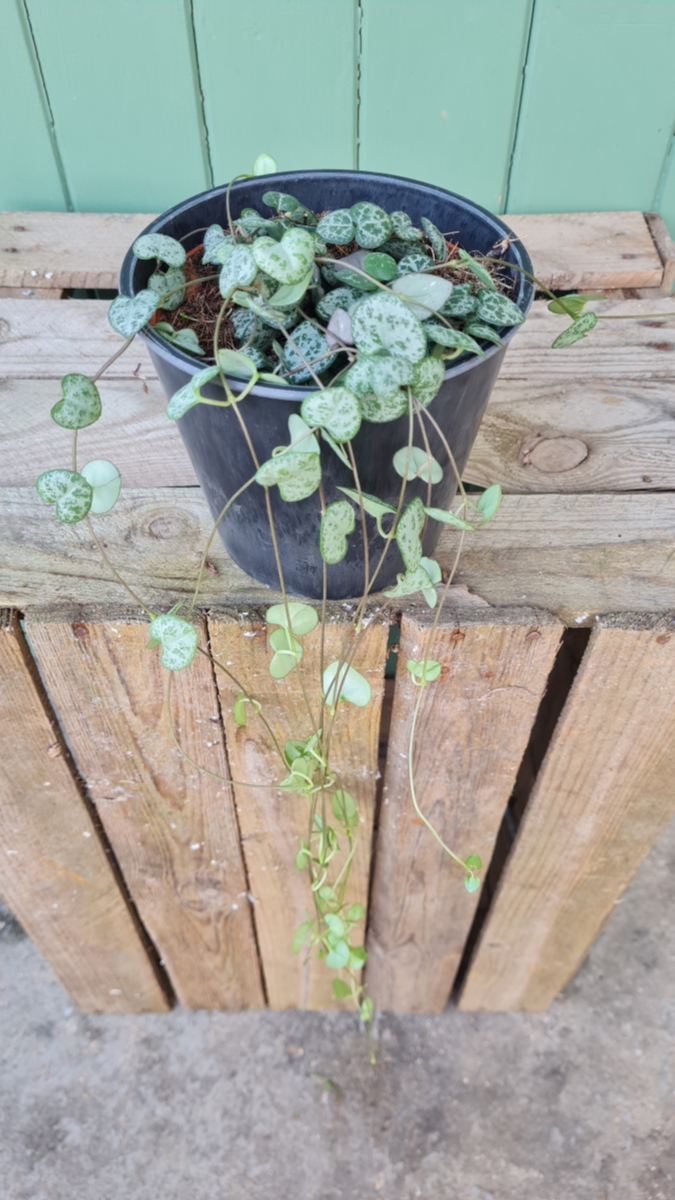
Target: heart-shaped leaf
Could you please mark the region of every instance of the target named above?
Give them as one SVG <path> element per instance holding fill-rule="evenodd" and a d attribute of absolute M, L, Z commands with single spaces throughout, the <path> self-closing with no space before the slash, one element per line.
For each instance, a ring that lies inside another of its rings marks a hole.
<path fill-rule="evenodd" d="M 257 482 L 266 487 L 278 485 L 282 499 L 292 502 L 307 498 L 318 488 L 321 481 L 321 465 L 319 447 L 316 439 L 302 418 L 296 414 L 291 414 L 288 422 L 292 443 L 298 443 L 293 449 L 285 448 L 261 465 L 256 475 Z"/>
<path fill-rule="evenodd" d="M 478 303 L 478 298 L 472 293 L 472 285 L 468 283 L 454 285 L 452 293 L 440 310 L 441 315 L 448 317 L 465 317 L 474 313 Z"/>
<path fill-rule="evenodd" d="M 384 424 L 405 414 L 408 410 L 409 404 L 407 395 L 402 389 L 398 389 L 386 395 L 371 395 L 360 401 L 362 415 L 364 419 L 371 423 L 377 423 Z"/>
<path fill-rule="evenodd" d="M 94 423 L 100 417 L 102 409 L 100 397 L 97 387 L 88 376 L 73 373 L 65 376 L 61 379 L 62 399 L 51 408 L 51 418 L 61 427 L 72 430 L 84 428 Z"/>
<path fill-rule="evenodd" d="M 325 428 L 332 438 L 339 443 L 352 439 L 358 433 L 361 423 L 361 410 L 356 396 L 346 387 L 334 387 L 313 393 L 303 401 L 301 409 L 302 417 L 310 426 Z"/>
<path fill-rule="evenodd" d="M 145 289 L 140 291 L 133 297 L 118 295 L 112 302 L 108 311 L 108 320 L 113 329 L 126 339 L 130 338 L 146 325 L 153 314 L 159 306 L 159 297 L 153 289 Z"/>
<path fill-rule="evenodd" d="M 386 397 L 395 395 L 398 388 L 411 384 L 413 379 L 414 367 L 407 359 L 394 355 L 387 355 L 370 359 L 371 368 L 370 372 L 372 389 L 377 396 Z"/>
<path fill-rule="evenodd" d="M 354 828 L 359 822 L 358 811 L 354 800 L 351 794 L 343 789 L 336 789 L 331 795 L 331 807 L 333 814 L 338 821 L 348 828 Z M 363 919 L 363 912 L 361 916 L 356 916 L 350 919 L 355 921 Z M 358 906 L 352 906 L 353 909 Z"/>
<path fill-rule="evenodd" d="M 157 333 L 173 344 L 190 353 L 199 356 L 204 356 L 204 351 L 200 345 L 195 331 L 191 328 L 187 328 L 178 330 L 174 330 L 172 326 L 166 322 L 157 322 L 153 327 L 154 332 Z"/>
<path fill-rule="evenodd" d="M 217 224 L 212 224 L 205 232 L 204 237 L 202 262 L 205 264 L 215 264 L 220 261 L 216 256 L 216 252 L 222 245 L 233 245 L 232 238 L 229 234 L 226 235 L 222 227 Z"/>
<path fill-rule="evenodd" d="M 473 352 L 484 358 L 484 352 L 477 342 L 471 336 L 456 330 L 431 321 L 425 324 L 424 328 L 429 338 L 438 344 L 450 348 Z"/>
<path fill-rule="evenodd" d="M 564 330 L 552 343 L 552 348 L 562 348 L 573 344 L 585 336 L 597 323 L 597 315 L 594 313 L 585 313 Z"/>
<path fill-rule="evenodd" d="M 421 564 L 414 570 L 398 576 L 398 582 L 394 587 L 383 592 L 383 594 L 391 598 L 396 598 L 411 595 L 421 591 L 430 607 L 435 607 L 437 600 L 437 594 L 432 580 L 424 565 Z"/>
<path fill-rule="evenodd" d="M 277 191 L 269 191 L 264 193 L 262 199 L 264 203 L 289 217 L 293 220 L 308 220 L 310 224 L 316 225 L 316 218 L 314 214 L 292 195 Z"/>
<path fill-rule="evenodd" d="M 369 256 L 367 250 L 357 250 L 341 259 L 335 269 L 337 280 L 359 293 L 378 291 L 378 284 L 367 274 L 362 273 L 366 271 L 365 260 Z"/>
<path fill-rule="evenodd" d="M 427 515 L 438 521 L 452 526 L 458 529 L 468 531 L 474 531 L 474 526 L 451 512 L 441 509 L 433 507 L 426 507 L 425 511 Z"/>
<path fill-rule="evenodd" d="M 355 517 L 353 507 L 345 500 L 340 500 L 328 505 L 322 516 L 320 531 L 320 551 L 325 563 L 334 564 L 340 561 L 345 557 L 348 548 L 347 535 L 353 532 L 355 528 Z"/>
<path fill-rule="evenodd" d="M 422 406 L 427 407 L 436 396 L 442 384 L 445 372 L 445 367 L 442 360 L 434 357 L 428 357 L 413 366 L 413 377 L 411 385 L 412 392 Z"/>
<path fill-rule="evenodd" d="M 396 295 L 380 292 L 375 295 L 365 297 L 352 312 L 352 329 L 356 347 L 364 353 L 373 355 L 385 349 L 414 363 L 419 361 L 426 355 L 426 336 L 421 324 Z"/>
<path fill-rule="evenodd" d="M 328 346 L 332 348 L 341 348 L 347 345 L 353 345 L 353 338 L 349 313 L 338 307 L 331 316 L 327 326 L 326 339 Z"/>
<path fill-rule="evenodd" d="M 229 296 L 236 287 L 250 285 L 256 277 L 257 271 L 257 264 L 251 249 L 244 245 L 228 246 L 228 253 L 224 260 L 219 277 L 219 291 L 224 298 Z"/>
<path fill-rule="evenodd" d="M 347 287 L 339 287 L 329 292 L 318 301 L 315 308 L 316 314 L 320 319 L 327 322 L 337 309 L 348 311 L 357 298 L 357 293 L 353 290 Z"/>
<path fill-rule="evenodd" d="M 299 283 L 313 266 L 315 249 L 314 237 L 308 230 L 301 228 L 292 228 L 285 231 L 280 243 L 269 237 L 259 237 L 252 245 L 251 252 L 258 267 L 282 285 Z"/>
<path fill-rule="evenodd" d="M 36 489 L 41 499 L 47 503 L 56 505 L 56 516 L 60 522 L 69 524 L 78 522 L 86 517 L 91 509 L 93 494 L 91 486 L 82 475 L 67 469 L 54 469 L 41 474 L 36 482 Z"/>
<path fill-rule="evenodd" d="M 398 474 L 408 480 L 419 478 L 426 482 L 439 483 L 443 476 L 443 470 L 435 458 L 429 456 L 425 450 L 416 446 L 410 447 L 406 446 L 397 451 L 393 458 L 393 465 Z"/>
<path fill-rule="evenodd" d="M 165 273 L 155 272 L 148 281 L 148 288 L 156 292 L 158 297 L 158 306 L 168 311 L 174 311 L 184 300 L 186 279 L 182 268 L 171 268 Z"/>
<path fill-rule="evenodd" d="M 239 378 L 250 379 L 258 375 L 257 365 L 249 355 L 244 352 L 221 348 L 218 352 L 218 362 L 224 373 Z"/>
<path fill-rule="evenodd" d="M 254 177 L 270 173 L 276 173 L 278 169 L 277 164 L 272 156 L 263 153 L 257 156 L 252 168 L 252 174 Z"/>
<path fill-rule="evenodd" d="M 183 670 L 191 664 L 195 656 L 198 643 L 198 634 L 196 629 L 188 622 L 171 613 L 155 617 L 150 623 L 149 632 L 151 641 L 161 644 L 162 648 L 160 659 L 161 665 L 171 671 Z"/>
<path fill-rule="evenodd" d="M 490 341 L 496 345 L 503 345 L 502 339 L 493 327 L 475 320 L 471 320 L 464 325 L 464 332 L 472 337 Z"/>
<path fill-rule="evenodd" d="M 435 225 L 435 224 L 425 217 L 421 217 L 421 223 L 428 240 L 431 245 L 435 258 L 437 262 L 446 262 L 449 256 L 449 252 L 447 244 L 442 234 Z"/>
<path fill-rule="evenodd" d="M 574 319 L 581 315 L 585 306 L 589 301 L 596 300 L 602 300 L 606 298 L 603 294 L 568 294 L 549 302 L 547 307 L 552 313 L 568 315 Z"/>
<path fill-rule="evenodd" d="M 478 302 L 475 316 L 481 321 L 500 327 L 519 325 L 525 320 L 525 316 L 521 309 L 507 297 L 496 292 L 482 289 L 478 292 Z"/>
<path fill-rule="evenodd" d="M 273 630 L 269 635 L 268 640 L 271 647 L 275 652 L 269 666 L 269 672 L 273 679 L 282 679 L 296 667 L 303 657 L 303 651 L 301 643 L 284 627 Z"/>
<path fill-rule="evenodd" d="M 439 676 L 441 672 L 441 665 L 437 660 L 430 659 L 420 661 L 414 660 L 408 660 L 406 664 L 406 669 L 408 670 L 416 684 L 423 686 L 427 683 L 435 681 Z"/>
<path fill-rule="evenodd" d="M 380 247 L 381 251 L 388 254 L 398 262 L 411 253 L 413 248 L 411 243 L 395 238 L 391 238 Z M 426 263 L 431 264 L 431 259 L 425 254 Z M 421 250 L 421 247 L 416 248 Z"/>
<path fill-rule="evenodd" d="M 188 410 L 201 401 L 200 388 L 219 374 L 219 369 L 216 365 L 202 369 L 192 376 L 191 380 L 175 393 L 170 400 L 166 410 L 167 417 L 172 420 L 176 420 L 183 416 Z"/>
<path fill-rule="evenodd" d="M 488 270 L 479 262 L 474 259 L 464 249 L 458 249 L 459 258 L 466 268 L 468 268 L 483 285 L 491 290 L 496 291 L 496 286 Z"/>
<path fill-rule="evenodd" d="M 407 571 L 413 571 L 419 566 L 423 552 L 420 537 L 425 521 L 425 513 L 424 506 L 420 498 L 416 497 L 409 503 L 397 522 L 395 537 Z"/>
<path fill-rule="evenodd" d="M 312 371 L 318 375 L 322 373 L 335 361 L 336 353 L 329 353 L 329 347 L 325 337 L 318 328 L 309 321 L 304 321 L 293 329 L 291 338 L 284 347 L 283 354 L 284 363 L 289 372 L 288 379 L 292 384 L 300 384 L 312 380 Z"/>
<path fill-rule="evenodd" d="M 363 269 L 374 278 L 384 282 L 388 282 L 396 278 L 397 272 L 397 262 L 393 257 L 385 253 L 379 252 L 377 253 L 370 253 L 365 256 L 363 262 Z"/>
<path fill-rule="evenodd" d="M 453 286 L 449 281 L 435 275 L 415 273 L 401 276 L 395 279 L 392 285 L 392 291 L 401 297 L 409 311 L 422 320 L 426 319 L 433 313 L 438 311 L 450 296 Z"/>
<path fill-rule="evenodd" d="M 334 999 L 339 1001 L 351 997 L 352 993 L 350 986 L 343 979 L 335 978 L 332 983 L 332 994 Z"/>
<path fill-rule="evenodd" d="M 305 636 L 314 630 L 318 623 L 318 614 L 312 606 L 296 601 L 289 601 L 287 605 L 277 604 L 270 607 L 265 614 L 267 623 L 288 629 L 290 620 L 290 627 L 293 634 L 297 637 Z"/>
<path fill-rule="evenodd" d="M 397 268 L 397 275 L 401 277 L 410 274 L 424 272 L 433 265 L 432 261 L 429 256 L 420 251 L 408 253 L 398 261 Z"/>
<path fill-rule="evenodd" d="M 136 257 L 142 260 L 156 259 L 172 267 L 180 267 L 186 262 L 186 253 L 182 244 L 174 238 L 158 233 L 152 233 L 139 236 L 134 243 L 132 249 Z"/>
<path fill-rule="evenodd" d="M 119 495 L 121 487 L 121 478 L 118 469 L 110 462 L 106 460 L 91 460 L 81 468 L 81 474 L 91 487 L 93 494 L 90 512 L 94 514 L 101 514 L 111 510 Z"/>
<path fill-rule="evenodd" d="M 312 265 L 307 272 L 298 283 L 281 285 L 270 298 L 269 302 L 271 306 L 280 309 L 293 308 L 301 301 L 313 279 L 314 272 L 314 268 Z"/>
<path fill-rule="evenodd" d="M 327 704 L 331 707 L 335 707 L 339 700 L 345 700 L 359 707 L 365 707 L 371 700 L 371 688 L 366 679 L 352 667 L 336 660 L 327 666 L 323 674 L 323 691 Z"/>
<path fill-rule="evenodd" d="M 495 516 L 501 504 L 502 496 L 501 486 L 498 483 L 487 488 L 474 503 L 474 507 L 481 514 L 482 518 L 481 525 L 483 525 Z"/>
<path fill-rule="evenodd" d="M 389 214 L 394 237 L 404 242 L 414 242 L 421 241 L 423 237 L 422 232 L 413 226 L 410 216 L 406 213 L 402 211 L 395 211 Z"/>
<path fill-rule="evenodd" d="M 349 209 L 354 225 L 354 235 L 359 246 L 368 249 L 374 249 L 382 245 L 392 235 L 392 223 L 387 213 L 380 207 L 370 202 L 364 201 L 355 204 Z"/>
<path fill-rule="evenodd" d="M 323 216 L 319 221 L 317 227 L 317 233 L 327 243 L 338 245 L 346 245 L 354 239 L 354 225 L 349 209 L 338 209 Z"/>
<path fill-rule="evenodd" d="M 466 876 L 464 879 L 464 886 L 468 893 L 474 893 L 480 886 L 480 880 L 474 876 Z"/>
<path fill-rule="evenodd" d="M 339 486 L 339 490 L 350 497 L 357 505 L 362 504 L 365 511 L 379 521 L 385 515 L 390 514 L 394 514 L 396 510 L 390 505 L 367 493 L 362 492 L 359 500 L 359 492 L 355 489 Z"/>
<path fill-rule="evenodd" d="M 343 940 L 339 940 L 330 950 L 325 959 L 325 965 L 332 969 L 339 970 L 347 966 L 350 958 L 350 948 L 348 943 Z"/>

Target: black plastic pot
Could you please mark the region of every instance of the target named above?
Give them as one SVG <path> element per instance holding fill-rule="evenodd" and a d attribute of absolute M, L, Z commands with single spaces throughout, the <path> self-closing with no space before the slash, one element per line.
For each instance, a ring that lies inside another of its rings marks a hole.
<path fill-rule="evenodd" d="M 290 193 L 315 212 L 346 207 L 360 200 L 371 200 L 389 211 L 404 210 L 416 226 L 425 215 L 443 231 L 457 231 L 457 242 L 467 250 L 484 254 L 510 232 L 501 220 L 469 201 L 440 188 L 388 175 L 345 171 L 312 171 L 251 178 L 233 184 L 230 207 L 235 218 L 246 205 L 266 211 L 261 195 L 271 189 Z M 215 519 L 229 498 L 254 473 L 253 463 L 234 410 L 197 404 L 177 424 Z M 472 355 L 450 367 L 430 409 L 451 447 L 460 473 L 464 468 L 504 356 L 505 347 L 490 346 L 483 360 Z M 320 508 L 318 492 L 302 502 L 282 502 L 276 487 L 269 489 L 285 584 L 290 594 L 317 599 L 322 595 L 322 563 L 318 542 Z M 222 539 L 233 560 L 257 581 L 277 589 L 279 584 L 263 488 L 254 482 L 230 508 L 219 528 Z M 362 489 L 396 506 L 402 481 L 392 466 L 392 455 L 408 442 L 408 416 L 384 425 L 364 422 L 353 444 Z M 243 404 L 243 414 L 260 463 L 269 458 L 275 447 L 289 443 L 288 417 L 314 388 L 267 385 L 257 385 Z M 187 250 L 203 241 L 203 232 L 191 233 L 215 223 L 226 224 L 224 186 L 201 194 L 173 208 L 152 222 L 144 232 L 161 232 L 183 240 Z M 142 333 L 168 398 L 205 365 L 171 345 L 148 327 Z M 364 593 L 364 550 L 359 520 L 345 560 L 327 568 L 329 599 L 344 599 Z M 344 498 L 337 486 L 355 486 L 351 473 L 324 442 L 321 449 L 325 503 Z M 455 479 L 438 435 L 427 423 L 427 434 L 432 452 L 444 469 L 443 480 L 433 487 L 432 505 L 447 509 L 456 491 Z M 136 260 L 129 250 L 120 273 L 120 292 L 132 296 L 146 285 L 153 264 Z M 394 542 L 374 584 L 377 591 L 393 584 L 404 565 Z M 532 302 L 533 285 L 515 270 L 512 297 L 525 313 Z M 531 273 L 531 262 L 520 242 L 511 242 L 502 257 Z M 384 546 L 372 518 L 367 517 L 371 571 Z M 424 543 L 427 556 L 432 553 L 441 530 L 437 522 L 429 521 Z M 426 503 L 427 485 L 415 480 L 407 485 L 407 498 L 419 495 Z M 224 395 L 217 381 L 204 388 L 204 394 L 215 398 Z M 413 442 L 424 449 L 423 437 L 416 421 Z M 501 330 L 504 343 L 509 341 L 516 329 Z M 241 381 L 231 380 L 233 391 L 241 390 Z"/>

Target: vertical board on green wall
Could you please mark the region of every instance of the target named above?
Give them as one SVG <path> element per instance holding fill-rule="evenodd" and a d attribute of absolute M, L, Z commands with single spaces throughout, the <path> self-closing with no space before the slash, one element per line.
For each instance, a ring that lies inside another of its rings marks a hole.
<path fill-rule="evenodd" d="M 281 170 L 355 167 L 356 53 L 356 0 L 218 0 L 194 0 L 194 23 L 211 156 L 216 184 L 226 182 L 237 173 L 249 171 L 258 153 L 272 154 Z"/>
<path fill-rule="evenodd" d="M 74 206 L 78 210 L 105 211 L 159 211 L 208 186 L 209 178 L 187 0 L 50 0 L 26 0 L 52 111 L 58 144 Z"/>
<path fill-rule="evenodd" d="M 493 210 L 503 212 L 503 197 L 515 125 L 531 10 L 531 0 L 416 0 L 412 4 L 393 0 L 362 0 L 362 31 L 360 105 L 360 165 L 363 169 L 389 172 L 430 182 L 463 194 Z"/>
<path fill-rule="evenodd" d="M 675 107 L 674 67 L 675 57 L 675 3 L 671 0 L 536 0 L 520 117 L 507 202 L 510 211 L 650 210 L 670 137 Z"/>
<path fill-rule="evenodd" d="M 654 206 L 655 210 L 661 214 L 669 229 L 671 238 L 675 240 L 675 136 L 669 146 L 669 152 L 665 161 L 663 172 L 656 195 Z"/>
<path fill-rule="evenodd" d="M 50 124 L 28 27 L 20 0 L 2 0 L 0 7 L 0 75 L 3 99 L 0 109 L 0 209 L 10 210 L 38 209 L 60 211 L 67 207 L 50 133 Z"/>

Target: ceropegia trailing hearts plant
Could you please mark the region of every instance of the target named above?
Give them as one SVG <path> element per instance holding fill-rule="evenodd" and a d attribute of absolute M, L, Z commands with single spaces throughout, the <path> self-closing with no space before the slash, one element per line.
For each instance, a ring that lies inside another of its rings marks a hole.
<path fill-rule="evenodd" d="M 408 756 L 411 799 L 419 817 L 463 871 L 468 892 L 479 888 L 480 857 L 459 858 L 442 840 L 418 805 L 413 769 L 416 729 L 422 691 L 440 677 L 442 664 L 429 657 L 435 633 L 465 539 L 497 514 L 501 492 L 497 483 L 479 495 L 466 492 L 432 408 L 448 364 L 464 356 L 482 356 L 525 316 L 507 293 L 512 284 L 498 246 L 490 255 L 469 254 L 424 216 L 417 227 L 405 211 L 387 212 L 369 200 L 317 215 L 292 195 L 271 190 L 264 194 L 265 214 L 249 207 L 232 217 L 229 191 L 222 225 L 212 225 L 203 232 L 198 272 L 190 273 L 183 243 L 157 232 L 137 238 L 134 255 L 154 265 L 146 287 L 132 297 L 120 295 L 110 304 L 109 321 L 125 342 L 93 378 L 69 373 L 50 413 L 57 424 L 73 433 L 72 461 L 40 475 L 37 492 L 66 525 L 85 520 L 112 573 L 149 617 L 149 647 L 158 649 L 168 674 L 167 701 L 173 672 L 187 668 L 199 649 L 192 618 L 214 533 L 229 507 L 249 488 L 275 489 L 290 504 L 318 494 L 316 538 L 325 565 L 343 561 L 352 538 L 366 536 L 366 521 L 373 523 L 382 541 L 379 562 L 366 561 L 364 584 L 340 658 L 323 665 L 313 691 L 304 687 L 308 725 L 278 749 L 280 789 L 307 798 L 309 822 L 292 868 L 308 872 L 308 917 L 296 932 L 292 948 L 317 954 L 336 975 L 332 986 L 336 1000 L 351 997 L 368 1025 L 373 1009 L 360 977 L 367 956 L 363 943 L 364 906 L 345 900 L 360 818 L 330 752 L 335 711 L 344 703 L 364 707 L 371 702 L 370 686 L 358 668 L 358 650 L 367 605 L 388 548 L 395 542 L 404 566 L 395 585 L 380 593 L 376 612 L 395 611 L 397 598 L 420 594 L 435 613 L 422 658 L 405 664 L 419 693 L 413 716 Z M 249 480 L 229 499 L 212 530 L 189 608 L 158 614 L 146 607 L 109 561 L 90 519 L 111 509 L 120 491 L 120 472 L 104 459 L 78 466 L 77 433 L 99 419 L 103 407 L 97 381 L 152 319 L 155 333 L 203 365 L 170 399 L 166 416 L 177 421 L 196 405 L 234 408 L 242 429 L 246 431 L 246 398 L 258 382 L 310 387 L 300 409 L 288 418 L 288 440 L 263 463 L 252 460 Z M 287 596 L 269 499 L 270 533 L 278 561 L 282 600 L 267 610 L 270 675 L 279 681 L 302 667 L 305 639 L 321 636 L 316 608 Z M 351 446 L 363 423 L 382 425 L 408 415 L 409 436 L 391 457 L 399 495 L 396 506 L 362 491 Z M 553 346 L 565 347 L 586 336 L 600 317 L 583 309 L 590 296 L 548 296 L 551 310 L 572 318 Z M 454 566 L 443 582 L 440 564 L 424 554 L 422 540 L 428 521 L 440 522 L 458 534 Z M 427 430 L 441 438 L 460 500 L 448 510 L 431 505 L 431 491 L 445 471 L 430 451 Z M 322 456 L 335 454 L 353 475 L 353 486 L 339 488 L 344 497 L 326 505 L 322 488 Z M 219 313 L 208 341 L 187 311 L 193 289 L 212 288 Z M 267 720 L 256 696 L 237 681 L 234 721 Z M 428 500 L 405 496 L 409 480 L 424 483 Z M 277 171 L 265 154 L 255 162 L 253 175 Z M 222 398 L 204 395 L 203 387 L 218 380 Z M 415 421 L 422 432 L 424 447 L 412 444 Z M 231 671 L 213 659 L 216 670 Z"/>

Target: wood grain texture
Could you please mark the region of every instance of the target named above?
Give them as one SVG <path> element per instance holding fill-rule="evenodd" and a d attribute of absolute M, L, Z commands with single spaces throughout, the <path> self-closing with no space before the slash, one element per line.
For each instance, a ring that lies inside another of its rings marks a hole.
<path fill-rule="evenodd" d="M 552 290 L 585 290 L 626 287 L 659 287 L 662 283 L 663 265 L 643 213 L 632 212 L 580 212 L 505 214 L 504 220 L 516 233 L 530 254 L 536 279 Z"/>
<path fill-rule="evenodd" d="M 146 650 L 148 624 L 121 614 L 102 621 L 35 616 L 27 622 L 29 636 L 64 728 L 141 917 L 156 944 L 180 1002 L 187 1008 L 254 1008 L 262 1006 L 263 997 L 237 827 L 230 787 L 200 772 L 182 757 L 171 738 L 164 708 L 167 673 L 160 668 L 158 653 Z M 182 746 L 193 759 L 220 776 L 228 775 L 212 671 L 208 661 L 199 655 L 191 667 L 173 677 L 173 716 Z"/>
<path fill-rule="evenodd" d="M 43 701 L 42 691 L 16 615 L 0 611 L 0 724 L 2 747 L 0 758 L 0 892 L 79 1009 L 94 1012 L 164 1012 L 170 1007 L 146 949 L 137 923 L 120 888 L 87 805 L 71 773 L 60 732 Z"/>
<path fill-rule="evenodd" d="M 57 300 L 62 298 L 62 292 L 60 288 L 42 287 L 8 287 L 0 286 L 0 299 L 24 299 Z"/>
<path fill-rule="evenodd" d="M 637 631 L 601 628 L 593 634 L 532 793 L 473 960 L 460 1001 L 462 1010 L 543 1010 L 575 972 L 634 873 L 675 810 L 675 741 L 671 733 L 675 698 L 675 629 L 669 621 L 660 628 Z"/>
<path fill-rule="evenodd" d="M 663 276 L 661 284 L 661 289 L 665 295 L 670 296 L 675 284 L 675 246 L 665 222 L 659 214 L 654 212 L 646 212 L 645 219 L 663 266 Z"/>
<path fill-rule="evenodd" d="M 9 287 L 40 289 L 59 288 L 100 288 L 113 289 L 117 287 L 119 269 L 129 246 L 155 216 L 150 214 L 118 213 L 19 212 L 0 212 L 0 284 Z"/>
<path fill-rule="evenodd" d="M 307 834 L 308 801 L 278 790 L 273 785 L 287 774 L 262 723 L 250 715 L 246 727 L 236 727 L 231 713 L 239 687 L 219 670 L 217 676 L 233 778 L 269 787 L 236 788 L 237 810 L 252 893 L 258 940 L 270 1007 L 313 1009 L 340 1007 L 332 998 L 333 973 L 314 957 L 305 965 L 303 954 L 291 954 L 291 941 L 296 928 L 307 918 L 311 905 L 306 872 L 292 873 L 289 869 L 299 847 L 299 838 Z M 360 816 L 359 834 L 347 894 L 348 902 L 367 905 L 381 706 L 383 692 L 388 623 L 372 621 L 360 641 L 353 664 L 370 683 L 373 700 L 364 710 L 345 703 L 339 707 L 333 731 L 331 762 L 343 786 L 354 796 Z M 208 620 L 214 658 L 235 672 L 259 701 L 280 747 L 289 738 L 308 738 L 313 730 L 301 693 L 300 670 L 317 720 L 320 682 L 320 629 L 303 639 L 304 657 L 300 668 L 281 681 L 273 681 L 268 672 L 270 655 L 263 623 L 251 613 L 248 625 L 212 612 Z M 341 654 L 345 636 L 344 605 L 339 607 L 326 628 L 326 664 Z"/>
<path fill-rule="evenodd" d="M 478 853 L 487 872 L 498 832 L 559 643 L 563 626 L 554 622 L 544 623 L 524 610 L 517 624 L 486 622 L 479 609 L 471 614 L 444 612 L 428 654 L 443 665 L 439 680 L 427 686 L 421 698 L 415 741 L 414 772 L 418 804 L 445 842 L 462 858 Z M 423 659 L 431 620 L 404 614 L 380 819 L 375 851 L 366 979 L 376 1009 L 400 1012 L 441 1012 L 445 1006 L 480 897 L 464 890 L 462 869 L 448 857 L 415 813 L 409 792 L 408 759 L 413 713 L 420 694 L 405 666 L 408 659 Z"/>
<path fill-rule="evenodd" d="M 673 550 L 675 494 L 609 494 L 600 501 L 594 495 L 507 495 L 496 518 L 466 542 L 457 579 L 492 605 L 538 606 L 560 615 L 567 624 L 591 621 L 595 613 L 622 611 L 663 612 L 675 607 L 675 554 Z M 126 593 L 111 577 L 94 544 L 88 540 L 86 525 L 61 526 L 31 488 L 0 489 L 0 603 L 21 608 L 45 607 L 64 602 L 88 605 L 126 603 Z M 116 568 L 139 591 L 146 604 L 167 608 L 192 593 L 202 551 L 211 527 L 211 518 L 198 487 L 139 490 L 123 489 L 116 507 L 102 518 L 93 518 Z M 216 538 L 209 556 L 217 574 L 206 573 L 200 599 L 204 605 L 223 603 L 273 603 L 276 594 L 256 583 L 232 562 Z M 436 556 L 443 567 L 451 567 L 456 548 L 455 534 L 442 534 Z"/>
<path fill-rule="evenodd" d="M 109 302 L 99 300 L 43 301 L 39 304 L 27 304 L 22 300 L 0 300 L 0 371 L 3 377 L 15 379 L 59 379 L 67 372 L 94 374 L 122 345 L 122 338 L 109 326 L 107 317 Z M 140 372 L 146 380 L 157 378 L 144 342 L 139 337 L 126 353 L 116 360 L 106 373 L 105 380 L 130 380 L 140 361 Z"/>

